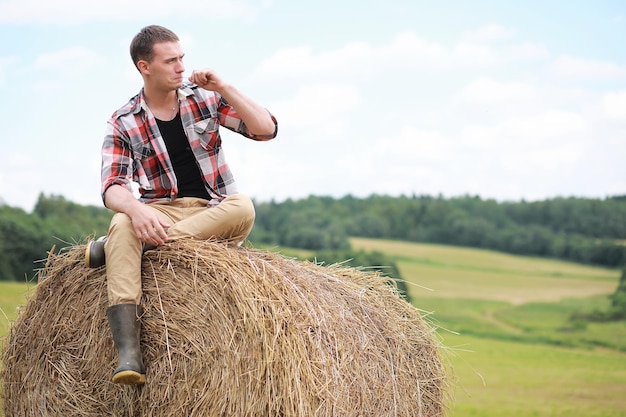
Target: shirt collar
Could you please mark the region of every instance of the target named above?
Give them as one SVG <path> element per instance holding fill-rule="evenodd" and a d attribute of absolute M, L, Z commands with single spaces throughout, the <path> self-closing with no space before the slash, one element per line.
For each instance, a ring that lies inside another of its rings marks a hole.
<path fill-rule="evenodd" d="M 142 88 L 138 97 L 137 103 L 136 101 L 131 111 L 133 114 L 137 114 L 142 110 L 147 113 L 148 107 L 145 98 L 144 93 L 144 89 Z M 183 84 L 177 91 L 177 97 L 179 101 L 182 100 L 191 95 L 193 95 L 193 90 L 188 87 L 192 84 Z"/>

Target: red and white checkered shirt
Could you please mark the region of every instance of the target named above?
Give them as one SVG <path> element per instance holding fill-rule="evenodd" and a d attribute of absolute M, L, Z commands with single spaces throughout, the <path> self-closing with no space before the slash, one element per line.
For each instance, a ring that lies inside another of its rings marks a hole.
<path fill-rule="evenodd" d="M 148 203 L 160 200 L 175 200 L 178 192 L 177 183 L 172 164 L 155 118 L 148 108 L 142 91 L 116 112 L 108 119 L 102 151 L 102 196 L 111 185 L 117 184 L 125 187 L 132 192 L 132 181 L 139 185 L 140 201 Z M 185 83 L 178 91 L 181 117 L 184 129 L 204 180 L 204 184 L 211 198 L 209 205 L 215 206 L 227 196 L 237 193 L 237 188 L 232 174 L 225 159 L 218 127 L 223 126 L 248 138 L 255 140 L 266 140 L 274 138 L 277 133 L 277 126 L 273 134 L 265 136 L 251 135 L 234 108 L 227 103 L 218 93 L 205 90 L 192 83 Z M 276 119 L 271 116 L 276 126 Z"/>

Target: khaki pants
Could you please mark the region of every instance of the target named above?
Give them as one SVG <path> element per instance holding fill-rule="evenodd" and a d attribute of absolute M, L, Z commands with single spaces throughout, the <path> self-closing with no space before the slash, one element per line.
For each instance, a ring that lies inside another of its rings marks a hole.
<path fill-rule="evenodd" d="M 207 207 L 207 201 L 199 198 L 182 198 L 169 202 L 150 203 L 148 206 L 154 209 L 163 220 L 171 225 L 168 231 L 169 241 L 184 238 L 203 240 L 214 238 L 225 241 L 233 245 L 240 245 L 251 231 L 254 223 L 255 213 L 252 201 L 245 195 L 237 194 L 228 197 L 215 207 Z M 129 217 L 122 213 L 117 213 L 112 218 L 105 247 L 107 283 L 109 305 L 128 303 L 140 304 L 142 294 L 141 287 L 141 262 L 143 251 L 143 244 L 136 236 Z"/>

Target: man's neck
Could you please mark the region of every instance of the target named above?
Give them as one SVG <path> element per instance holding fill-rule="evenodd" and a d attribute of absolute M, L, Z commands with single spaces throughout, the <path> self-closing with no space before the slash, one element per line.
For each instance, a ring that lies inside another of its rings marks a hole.
<path fill-rule="evenodd" d="M 177 90 L 173 90 L 165 91 L 152 88 L 144 84 L 144 97 L 147 103 L 150 108 L 171 108 L 173 104 L 177 103 Z"/>
<path fill-rule="evenodd" d="M 177 114 L 178 102 L 177 90 L 163 91 L 156 90 L 151 90 L 144 86 L 144 96 L 146 103 L 154 115 L 156 117 L 161 120 L 170 120 Z"/>

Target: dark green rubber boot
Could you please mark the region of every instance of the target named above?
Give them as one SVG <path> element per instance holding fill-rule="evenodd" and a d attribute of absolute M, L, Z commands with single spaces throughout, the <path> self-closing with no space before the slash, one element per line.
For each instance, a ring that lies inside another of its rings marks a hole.
<path fill-rule="evenodd" d="M 105 256 L 104 247 L 107 240 L 107 236 L 103 236 L 94 241 L 87 242 L 85 253 L 85 265 L 90 268 L 97 268 L 105 265 Z"/>
<path fill-rule="evenodd" d="M 118 352 L 119 358 L 119 364 L 112 377 L 112 382 L 117 383 L 131 385 L 140 385 L 145 383 L 145 368 L 142 359 L 140 347 L 140 331 L 141 325 L 140 318 L 142 314 L 142 310 L 141 306 L 133 304 L 120 304 L 111 306 L 107 310 L 107 316 L 113 337 L 114 342 Z"/>

